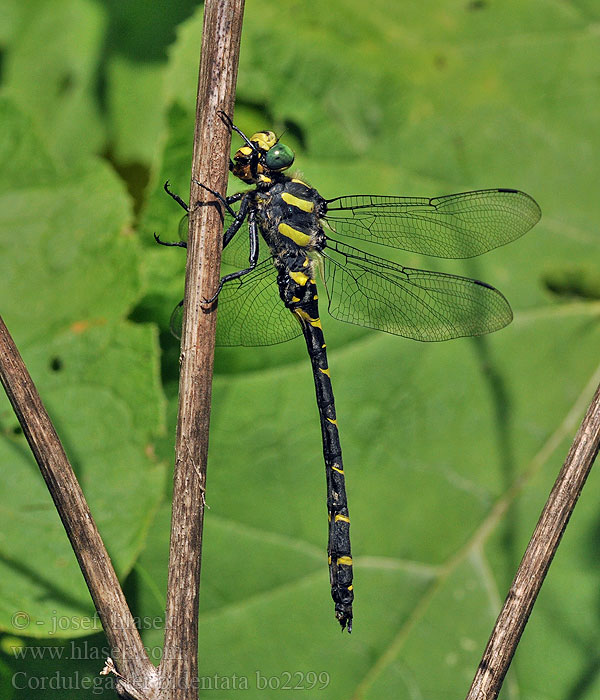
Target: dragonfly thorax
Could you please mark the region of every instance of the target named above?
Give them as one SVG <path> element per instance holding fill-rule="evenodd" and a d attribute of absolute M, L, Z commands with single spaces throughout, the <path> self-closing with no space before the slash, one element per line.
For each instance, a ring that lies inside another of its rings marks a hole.
<path fill-rule="evenodd" d="M 297 178 L 286 177 L 268 187 L 257 188 L 252 194 L 253 199 L 251 204 L 254 208 L 257 222 L 263 237 L 269 246 L 274 256 L 286 253 L 293 255 L 301 250 L 302 254 L 322 251 L 326 244 L 326 239 L 320 221 L 325 204 L 323 199 L 316 190 Z"/>

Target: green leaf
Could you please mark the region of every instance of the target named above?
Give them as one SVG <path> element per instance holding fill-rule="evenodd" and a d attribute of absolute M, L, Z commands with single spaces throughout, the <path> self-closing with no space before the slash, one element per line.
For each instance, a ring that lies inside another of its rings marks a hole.
<path fill-rule="evenodd" d="M 3 314 L 67 451 L 118 572 L 126 575 L 139 551 L 163 490 L 164 469 L 153 455 L 153 444 L 163 425 L 157 338 L 153 328 L 122 321 L 140 293 L 139 256 L 135 239 L 127 229 L 131 213 L 121 184 L 104 164 L 93 159 L 76 171 L 65 173 L 44 153 L 43 145 L 33 137 L 27 122 L 6 99 L 0 106 L 5 117 L 7 137 L 1 145 L 10 172 L 2 179 L 0 233 Z M 6 398 L 0 402 L 0 495 L 0 558 L 2 598 L 0 629 L 32 637 L 74 637 L 99 627 L 91 601 L 58 515 Z M 9 177 L 20 168 L 35 174 L 32 181 Z"/>
<path fill-rule="evenodd" d="M 21 5 L 18 27 L 11 38 L 10 50 L 7 54 L 4 79 L 4 94 L 12 99 L 33 118 L 35 129 L 43 136 L 47 148 L 60 163 L 71 165 L 99 149 L 104 139 L 103 127 L 95 94 L 97 63 L 101 55 L 103 33 L 105 29 L 105 15 L 101 5 L 90 0 L 57 0 L 53 2 L 35 0 Z"/>
<path fill-rule="evenodd" d="M 236 124 L 247 133 L 273 128 L 295 149 L 297 170 L 326 197 L 362 193 L 434 196 L 486 187 L 519 187 L 539 200 L 544 219 L 521 240 L 473 261 L 438 261 L 387 250 L 398 263 L 477 277 L 503 290 L 516 312 L 514 324 L 493 337 L 424 346 L 333 321 L 322 309 L 348 480 L 356 590 L 354 632 L 341 636 L 328 591 L 325 490 L 318 419 L 308 359 L 301 340 L 270 348 L 217 351 L 201 590 L 200 669 L 203 697 L 278 697 L 287 681 L 305 696 L 444 700 L 465 695 L 506 591 L 589 398 L 598 382 L 598 254 L 599 108 L 597 8 L 588 1 L 569 5 L 528 0 L 405 3 L 333 1 L 326 6 L 290 0 L 284 4 L 247 2 L 237 91 Z M 201 10 L 178 27 L 160 89 L 160 55 L 174 18 L 151 22 L 156 39 L 140 50 L 147 26 L 117 41 L 118 27 L 139 27 L 139 4 L 99 7 L 73 0 L 55 10 L 58 23 L 70 7 L 82 23 L 81 41 L 47 30 L 55 4 L 36 2 L 35 9 L 7 10 L 7 88 L 33 120 L 40 145 L 25 121 L 9 119 L 0 139 L 3 233 L 0 277 L 3 311 L 66 439 L 119 570 L 128 572 L 127 597 L 140 620 L 159 618 L 142 631 L 155 661 L 161 646 L 170 511 L 160 500 L 152 459 L 140 456 L 140 449 L 171 460 L 176 411 L 177 344 L 167 336 L 169 311 L 182 296 L 185 253 L 154 247 L 152 233 L 176 241 L 181 209 L 161 191 L 165 179 L 187 201 L 202 20 Z M 504 699 L 597 698 L 597 475 L 592 473 L 549 573 L 500 696 Z M 0 526 L 12 565 L 2 617 L 19 609 L 19 591 L 46 622 L 52 603 L 67 615 L 92 612 L 56 518 L 7 409 L 0 414 L 6 442 L 0 474 L 15 481 L 3 502 L 14 520 Z M 114 173 L 88 153 L 111 145 L 117 161 L 133 160 L 152 175 L 137 230 L 142 246 L 129 232 L 130 204 Z M 92 671 L 105 642 L 96 634 L 62 657 L 28 663 L 7 654 L 5 675 L 21 669 L 38 678 Z M 162 399 L 157 386 L 155 335 L 122 320 L 159 324 L 169 427 L 161 436 Z M 69 65 L 85 67 L 75 103 L 54 91 L 66 51 Z M 104 78 L 107 113 L 98 110 L 89 88 L 94 69 Z M 105 65 L 96 49 L 105 11 L 111 13 Z M 46 694 L 62 700 L 81 697 L 81 686 Z M 46 43 L 49 47 L 47 66 L 28 59 Z M 322 673 L 325 687 L 307 689 L 308 673 Z M 30 496 L 14 498 L 16 479 Z M 30 698 L 31 688 L 17 689 L 14 697 Z"/>
<path fill-rule="evenodd" d="M 26 121 L 19 126 L 17 113 L 5 102 L 3 110 L 9 121 L 8 131 L 12 137 L 5 140 L 2 157 L 12 164 L 3 179 L 0 194 L 1 260 L 5 316 L 21 342 L 43 337 L 74 323 L 85 325 L 103 323 L 121 317 L 129 311 L 139 293 L 141 283 L 136 242 L 129 227 L 130 213 L 123 189 L 110 169 L 100 160 L 92 159 L 79 169 L 66 173 L 51 165 L 41 143 L 32 137 Z M 31 169 L 33 178 L 12 178 L 12 171 Z M 14 139 L 20 141 L 15 149 Z M 37 323 L 31 323 L 32 314 Z"/>
<path fill-rule="evenodd" d="M 152 164 L 156 154 L 156 143 L 164 129 L 163 120 L 164 65 L 160 63 L 152 63 L 130 60 L 117 54 L 108 67 L 108 84 L 110 88 L 109 99 L 112 123 L 112 147 L 116 158 L 123 163 Z"/>
<path fill-rule="evenodd" d="M 540 201 L 543 221 L 520 241 L 481 258 L 462 262 L 436 261 L 400 252 L 389 255 L 403 264 L 464 274 L 498 285 L 516 309 L 515 324 L 492 337 L 426 346 L 336 323 L 323 314 L 348 483 L 356 575 L 355 627 L 351 638 L 340 637 L 328 591 L 324 484 L 319 428 L 310 372 L 301 339 L 283 347 L 217 351 L 216 366 L 221 373 L 213 392 L 200 636 L 206 697 L 221 694 L 208 678 L 247 678 L 250 688 L 239 695 L 262 697 L 255 673 L 283 681 L 283 673 L 326 670 L 331 676 L 324 697 L 459 697 L 466 693 L 506 590 L 577 425 L 566 416 L 580 416 L 597 375 L 598 305 L 566 302 L 548 283 L 568 259 L 571 279 L 585 271 L 585 289 L 592 289 L 600 273 L 595 222 L 600 212 L 591 188 L 599 175 L 593 108 L 600 96 L 594 80 L 598 40 L 587 31 L 586 18 L 560 6 L 510 2 L 498 7 L 483 3 L 391 8 L 385 4 L 344 3 L 316 16 L 313 6 L 292 1 L 284 14 L 265 2 L 246 9 L 235 121 L 247 134 L 263 128 L 288 129 L 284 137 L 297 151 L 296 167 L 327 197 L 363 192 L 434 196 L 456 191 L 497 186 L 522 188 Z M 594 697 L 593 684 L 584 685 L 594 644 L 595 619 L 578 611 L 595 609 L 596 567 L 587 543 L 585 494 L 566 535 L 578 566 L 555 560 L 501 698 L 565 697 L 583 687 L 582 697 Z M 180 116 L 171 119 L 162 172 L 147 215 L 161 215 L 175 240 L 177 207 L 158 195 L 163 179 L 173 179 L 184 197 L 190 165 L 181 151 L 193 115 L 194 58 L 201 17 L 183 25 L 167 79 Z M 146 581 L 157 577 L 152 552 L 167 550 L 165 536 L 142 556 Z M 565 650 L 565 627 L 578 643 Z M 556 580 L 551 609 L 543 599 Z M 149 645 L 158 643 L 160 632 L 146 632 Z M 556 628 L 547 622 L 558 615 L 565 624 Z M 583 591 L 571 599 L 581 575 Z M 168 223 L 165 200 L 175 218 Z"/>

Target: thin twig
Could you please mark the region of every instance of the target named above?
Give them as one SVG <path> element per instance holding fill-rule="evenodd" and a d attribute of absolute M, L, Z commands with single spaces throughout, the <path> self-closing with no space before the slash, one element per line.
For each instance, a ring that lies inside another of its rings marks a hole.
<path fill-rule="evenodd" d="M 218 207 L 193 205 L 197 202 L 215 200 L 194 182 L 204 183 L 217 192 L 226 193 L 231 134 L 217 113 L 220 109 L 232 116 L 244 4 L 243 0 L 206 0 L 204 12 L 204 21 L 193 153 L 184 314 L 181 348 L 180 396 L 177 434 L 164 652 L 160 672 L 165 695 L 170 700 L 191 700 L 197 696 L 198 659 L 198 601 L 211 392 L 216 322 L 214 308 L 206 309 L 203 302 L 214 294 L 219 281 L 223 223 Z"/>
<path fill-rule="evenodd" d="M 534 604 L 560 541 L 598 452 L 600 444 L 600 385 L 594 396 L 544 508 L 512 584 L 480 663 L 466 700 L 493 700 L 497 697 Z"/>
<path fill-rule="evenodd" d="M 148 658 L 109 557 L 78 482 L 54 427 L 45 409 L 33 382 L 6 327 L 0 317 L 0 378 L 49 490 L 73 548 L 101 621 L 119 671 L 118 692 L 124 696 L 121 678 L 128 685 L 126 696 L 141 700 L 155 697 L 154 692 L 157 686 L 156 670 Z"/>

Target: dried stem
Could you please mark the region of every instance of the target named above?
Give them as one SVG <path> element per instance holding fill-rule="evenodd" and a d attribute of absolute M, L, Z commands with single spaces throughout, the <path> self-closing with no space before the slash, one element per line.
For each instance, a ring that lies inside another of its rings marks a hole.
<path fill-rule="evenodd" d="M 157 671 L 148 659 L 110 559 L 90 512 L 88 505 L 53 425 L 8 330 L 0 317 L 0 378 L 49 490 L 73 548 L 101 621 L 120 675 L 116 686 L 122 696 L 141 700 L 155 697 L 154 692 L 157 686 Z"/>
<path fill-rule="evenodd" d="M 598 452 L 600 444 L 600 389 L 599 385 L 578 431 L 562 468 L 547 501 L 512 584 L 480 663 L 466 700 L 493 700 L 498 696 L 504 679 L 536 599 L 573 510 Z"/>
<path fill-rule="evenodd" d="M 180 396 L 177 435 L 164 654 L 160 671 L 166 698 L 184 700 L 195 698 L 198 672 L 198 601 L 211 394 L 216 322 L 215 308 L 207 309 L 203 301 L 213 295 L 219 281 L 223 223 L 218 206 L 190 206 L 184 314 L 181 350 Z M 207 0 L 205 10 L 194 141 L 190 203 L 215 200 L 194 182 L 200 182 L 221 193 L 226 192 L 231 134 L 217 113 L 220 109 L 232 116 L 244 4 L 243 0 Z"/>

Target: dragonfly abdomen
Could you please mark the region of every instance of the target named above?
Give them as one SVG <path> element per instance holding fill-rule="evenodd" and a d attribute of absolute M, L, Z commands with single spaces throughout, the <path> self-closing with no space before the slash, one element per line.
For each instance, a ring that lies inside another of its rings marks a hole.
<path fill-rule="evenodd" d="M 325 342 L 318 310 L 318 294 L 315 280 L 312 276 L 314 263 L 306 256 L 282 256 L 279 263 L 279 276 L 280 294 L 285 304 L 300 322 L 311 361 L 321 427 L 327 486 L 327 503 L 329 523 L 328 556 L 332 597 L 335 605 L 335 614 L 343 629 L 352 630 L 353 575 L 349 529 L 350 524 L 345 485 L 345 479 L 333 392 L 327 358 Z"/>
<path fill-rule="evenodd" d="M 318 313 L 313 316 L 298 308 L 295 312 L 301 321 L 303 331 L 311 361 L 321 426 L 327 486 L 327 503 L 329 523 L 328 556 L 332 597 L 335 605 L 335 614 L 343 629 L 347 626 L 350 632 L 352 628 L 353 576 L 350 537 L 350 522 L 346 495 L 344 470 L 332 387 L 326 352 L 326 347 Z"/>

